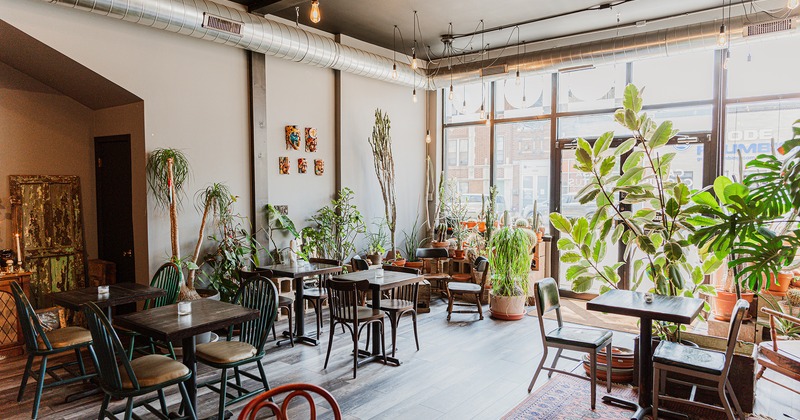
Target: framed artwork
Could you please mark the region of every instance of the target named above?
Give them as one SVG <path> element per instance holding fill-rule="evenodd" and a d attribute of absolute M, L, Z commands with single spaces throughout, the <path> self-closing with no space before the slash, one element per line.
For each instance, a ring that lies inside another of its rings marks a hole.
<path fill-rule="evenodd" d="M 314 162 L 314 169 L 315 175 L 319 175 L 317 176 L 323 175 L 324 171 L 324 160 L 320 159 L 315 159 Z"/>
<path fill-rule="evenodd" d="M 317 148 L 317 129 L 312 127 L 305 127 L 305 148 L 306 152 L 316 152 Z"/>
<path fill-rule="evenodd" d="M 303 174 L 307 173 L 307 162 L 306 158 L 298 158 L 298 173 Z"/>
<path fill-rule="evenodd" d="M 300 146 L 300 131 L 296 125 L 285 125 L 286 145 L 286 150 L 298 150 Z"/>
<path fill-rule="evenodd" d="M 279 157 L 279 173 L 284 175 L 288 175 L 290 170 L 290 166 L 289 159 L 288 157 Z"/>

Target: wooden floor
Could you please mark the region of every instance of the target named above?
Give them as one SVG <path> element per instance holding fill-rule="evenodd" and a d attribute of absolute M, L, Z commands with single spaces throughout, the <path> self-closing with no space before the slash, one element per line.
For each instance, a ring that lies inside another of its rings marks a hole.
<path fill-rule="evenodd" d="M 372 363 L 359 369 L 357 380 L 352 378 L 351 344 L 348 337 L 338 329 L 328 369 L 323 370 L 327 340 L 327 324 L 322 345 L 316 347 L 297 345 L 293 348 L 268 343 L 269 350 L 265 360 L 266 372 L 272 386 L 295 382 L 307 382 L 319 385 L 331 391 L 348 419 L 498 419 L 528 396 L 527 387 L 542 351 L 537 319 L 529 316 L 518 322 L 494 321 L 487 316 L 482 322 L 473 314 L 453 314 L 453 322 L 446 322 L 445 305 L 438 300 L 432 304 L 432 312 L 419 316 L 420 352 L 415 349 L 410 318 L 401 320 L 397 354 L 405 363 L 398 367 Z M 9 358 L 0 362 L 0 419 L 29 419 L 35 383 L 30 381 L 22 403 L 15 402 L 24 363 L 23 358 Z M 40 419 L 96 419 L 101 399 L 97 396 L 70 403 L 64 403 L 65 396 L 83 389 L 87 385 L 76 384 L 45 391 L 40 409 Z M 780 419 L 800 418 L 798 399 L 790 393 L 764 381 L 759 381 L 756 412 Z M 201 388 L 198 395 L 200 418 L 212 416 L 216 411 L 217 395 Z M 615 332 L 615 344 L 631 347 L 633 335 Z M 180 401 L 177 388 L 173 387 L 168 394 L 168 403 L 172 407 Z M 201 365 L 200 380 L 205 380 L 219 373 Z M 237 415 L 246 402 L 242 402 L 229 408 Z M 575 362 L 563 361 L 563 368 L 575 367 Z M 540 375 L 537 387 L 547 380 L 546 375 Z M 148 419 L 148 413 L 140 408 L 137 413 Z M 121 408 L 122 402 L 112 403 L 112 408 Z M 254 385 L 254 381 L 246 380 L 245 386 Z M 313 328 L 311 318 L 307 317 L 309 328 Z"/>

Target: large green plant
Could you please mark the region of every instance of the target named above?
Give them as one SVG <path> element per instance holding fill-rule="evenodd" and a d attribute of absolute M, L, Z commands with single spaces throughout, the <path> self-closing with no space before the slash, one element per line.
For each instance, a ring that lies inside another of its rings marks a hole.
<path fill-rule="evenodd" d="M 633 260 L 631 289 L 636 290 L 646 280 L 652 282 L 654 293 L 672 296 L 697 296 L 702 292 L 714 294 L 714 287 L 703 283 L 704 277 L 721 264 L 715 259 L 698 260 L 699 250 L 687 240 L 693 228 L 687 220 L 694 212 L 690 202 L 693 193 L 679 177 L 672 179 L 670 170 L 675 154 L 664 147 L 677 132 L 669 120 L 658 125 L 642 111 L 642 95 L 636 86 L 628 85 L 624 92 L 623 108 L 616 111 L 614 120 L 632 132 L 632 138 L 624 141 L 615 148 L 610 148 L 615 134 L 607 131 L 592 144 L 580 137 L 577 141 L 575 169 L 586 175 L 587 183 L 575 196 L 582 205 L 593 203 L 597 208 L 592 215 L 571 220 L 558 213 L 551 214 L 549 219 L 562 236 L 558 242 L 561 262 L 570 264 L 565 277 L 572 282 L 573 291 L 587 292 L 596 281 L 601 283 L 601 293 L 618 287 L 620 280 L 618 271 L 625 263 L 604 264 L 608 243 L 622 242 L 627 260 Z M 654 326 L 660 336 L 673 340 L 677 338 L 679 326 L 658 321 Z"/>
<path fill-rule="evenodd" d="M 390 251 L 394 254 L 396 247 L 396 223 L 397 219 L 395 185 L 395 169 L 392 151 L 392 141 L 390 133 L 391 123 L 388 114 L 384 113 L 379 109 L 375 110 L 375 120 L 372 135 L 368 140 L 372 150 L 374 167 L 377 179 L 380 186 L 385 208 L 386 223 L 390 233 L 390 243 L 391 247 Z"/>
<path fill-rule="evenodd" d="M 367 232 L 368 243 L 367 248 L 367 254 L 378 254 L 382 255 L 386 250 L 385 246 L 386 246 L 388 238 L 387 234 L 384 228 L 387 225 L 383 219 L 379 219 L 378 221 L 373 223 L 374 229 Z"/>
<path fill-rule="evenodd" d="M 196 194 L 196 207 L 202 212 L 201 223 L 199 230 L 198 239 L 191 258 L 187 263 L 189 269 L 187 278 L 186 285 L 189 290 L 193 290 L 199 262 L 201 248 L 205 237 L 205 230 L 209 215 L 218 222 L 229 216 L 232 206 L 236 199 L 225 184 L 219 183 L 215 183 L 210 185 Z M 193 297 L 200 297 L 190 293 L 191 296 L 181 296 L 182 300 Z"/>
<path fill-rule="evenodd" d="M 414 262 L 418 261 L 416 254 L 417 249 L 422 246 L 423 243 L 429 239 L 420 235 L 420 231 L 419 220 L 417 219 L 414 223 L 409 232 L 405 231 L 402 232 L 404 236 L 404 249 L 407 261 Z M 426 221 L 423 225 L 427 223 Z"/>
<path fill-rule="evenodd" d="M 268 252 L 274 263 L 279 264 L 284 263 L 283 258 L 283 251 L 289 247 L 279 247 L 275 237 L 277 232 L 282 232 L 290 234 L 294 239 L 300 239 L 301 235 L 297 230 L 292 220 L 286 215 L 280 212 L 276 207 L 271 204 L 267 204 L 264 208 L 266 221 L 265 226 L 267 239 L 273 248 Z"/>
<path fill-rule="evenodd" d="M 692 197 L 698 213 L 689 220 L 697 229 L 690 239 L 695 243 L 706 248 L 720 259 L 727 258 L 736 275 L 737 294 L 741 294 L 741 285 L 757 292 L 761 290 L 764 280 L 772 276 L 777 279 L 777 273 L 783 269 L 798 266 L 797 255 L 800 244 L 800 229 L 797 224 L 800 211 L 800 119 L 793 124 L 793 137 L 771 154 L 761 154 L 745 166 L 755 171 L 738 183 L 722 175 L 714 181 L 714 196 L 709 192 L 702 192 Z"/>
<path fill-rule="evenodd" d="M 524 296 L 528 289 L 528 278 L 531 260 L 529 252 L 530 240 L 527 234 L 520 229 L 515 229 L 511 227 L 503 227 L 493 235 L 488 247 L 488 256 L 492 277 L 492 294 L 499 296 Z"/>
<path fill-rule="evenodd" d="M 337 193 L 338 197 L 331 201 L 330 205 L 323 207 L 310 219 L 313 225 L 303 229 L 304 245 L 303 252 L 313 253 L 321 257 L 344 261 L 355 252 L 355 241 L 358 235 L 366 232 L 366 228 L 361 214 L 356 205 L 352 202 L 354 193 L 350 188 L 344 188 Z"/>
<path fill-rule="evenodd" d="M 146 164 L 146 176 L 148 185 L 157 206 L 168 209 L 170 217 L 171 261 L 180 264 L 179 234 L 178 223 L 178 207 L 185 194 L 185 186 L 190 172 L 190 168 L 188 160 L 181 150 L 158 148 L 149 153 Z"/>

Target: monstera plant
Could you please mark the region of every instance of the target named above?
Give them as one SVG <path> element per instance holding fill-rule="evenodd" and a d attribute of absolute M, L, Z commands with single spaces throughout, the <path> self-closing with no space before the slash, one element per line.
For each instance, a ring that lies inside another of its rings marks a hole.
<path fill-rule="evenodd" d="M 686 220 L 695 214 L 691 200 L 693 193 L 682 179 L 671 177 L 671 164 L 676 155 L 665 147 L 670 139 L 678 133 L 669 120 L 658 124 L 642 111 L 642 92 L 633 84 L 626 86 L 622 108 L 616 111 L 614 119 L 632 133 L 632 137 L 611 148 L 614 132 L 605 132 L 593 144 L 581 138 L 577 139 L 575 169 L 586 177 L 587 183 L 575 196 L 582 205 L 594 204 L 597 208 L 592 215 L 570 219 L 558 213 L 552 213 L 549 219 L 562 236 L 557 242 L 561 262 L 569 264 L 566 274 L 576 292 L 586 292 L 599 281 L 601 294 L 620 285 L 619 269 L 626 263 L 606 264 L 607 244 L 621 241 L 627 261 L 633 261 L 631 290 L 637 290 L 646 281 L 651 282 L 653 293 L 672 296 L 696 296 L 702 292 L 714 294 L 714 287 L 703 283 L 704 277 L 722 263 L 710 256 L 702 261 L 697 246 L 688 241 L 694 227 Z M 675 340 L 683 326 L 657 321 L 654 325 L 656 333 L 663 338 Z"/>

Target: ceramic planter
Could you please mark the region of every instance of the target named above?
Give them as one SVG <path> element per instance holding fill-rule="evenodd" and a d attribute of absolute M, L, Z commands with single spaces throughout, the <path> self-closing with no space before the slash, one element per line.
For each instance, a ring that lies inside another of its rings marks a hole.
<path fill-rule="evenodd" d="M 482 233 L 485 232 L 486 228 L 486 222 L 484 221 L 479 221 L 477 225 L 478 227 L 478 231 Z"/>
<path fill-rule="evenodd" d="M 405 267 L 421 269 L 423 266 L 423 262 L 421 261 L 406 261 L 405 263 Z"/>
<path fill-rule="evenodd" d="M 503 296 L 495 295 L 490 292 L 490 299 L 489 303 L 492 318 L 503 320 L 520 320 L 526 315 L 525 304 L 527 299 L 525 295 L 519 296 Z"/>
<path fill-rule="evenodd" d="M 771 294 L 777 296 L 785 296 L 785 295 L 791 284 L 793 279 L 793 274 L 790 272 L 779 272 L 777 276 L 777 281 L 775 281 L 775 276 L 770 274 L 770 279 L 766 286 L 767 291 Z"/>
<path fill-rule="evenodd" d="M 406 260 L 402 258 L 400 258 L 394 260 L 393 265 L 397 266 L 402 267 L 406 265 Z"/>
<path fill-rule="evenodd" d="M 465 250 L 461 249 L 458 249 L 454 250 L 454 258 L 457 259 L 463 259 L 465 256 Z"/>
<path fill-rule="evenodd" d="M 382 255 L 378 253 L 373 254 L 367 255 L 367 257 L 372 265 L 380 265 L 382 262 Z"/>
<path fill-rule="evenodd" d="M 449 242 L 447 241 L 440 241 L 442 242 L 436 241 L 431 242 L 431 244 L 432 248 L 448 248 L 449 246 Z"/>
<path fill-rule="evenodd" d="M 729 321 L 734 306 L 737 300 L 736 293 L 728 292 L 724 290 L 716 289 L 717 295 L 712 297 L 712 304 L 714 316 L 715 319 L 723 321 Z M 754 293 L 750 292 L 742 292 L 742 298 L 752 304 Z"/>
<path fill-rule="evenodd" d="M 611 368 L 612 382 L 617 383 L 629 383 L 633 381 L 634 353 L 632 349 L 618 347 L 614 346 L 612 349 L 612 364 Z M 598 352 L 597 359 L 597 381 L 605 383 L 607 373 L 605 347 Z M 591 368 L 588 353 L 583 356 L 583 366 L 588 376 Z"/>

